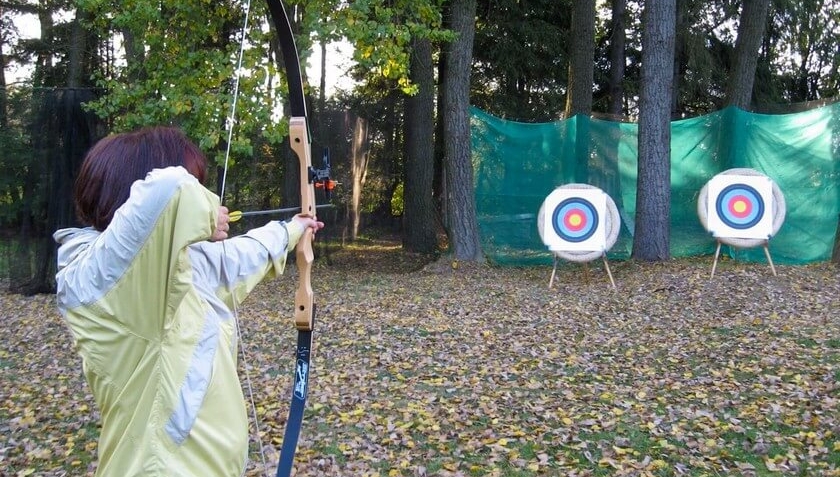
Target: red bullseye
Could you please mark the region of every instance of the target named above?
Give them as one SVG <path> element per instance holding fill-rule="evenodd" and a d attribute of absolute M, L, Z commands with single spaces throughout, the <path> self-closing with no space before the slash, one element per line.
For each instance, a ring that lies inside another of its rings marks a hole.
<path fill-rule="evenodd" d="M 565 218 L 564 223 L 569 230 L 574 231 L 579 231 L 586 227 L 587 223 L 586 221 L 586 217 L 581 211 L 577 210 L 573 210 L 568 213 Z"/>
<path fill-rule="evenodd" d="M 728 208 L 730 213 L 734 216 L 739 218 L 743 218 L 749 216 L 752 211 L 752 201 L 748 198 L 743 195 L 736 195 L 730 199 Z"/>

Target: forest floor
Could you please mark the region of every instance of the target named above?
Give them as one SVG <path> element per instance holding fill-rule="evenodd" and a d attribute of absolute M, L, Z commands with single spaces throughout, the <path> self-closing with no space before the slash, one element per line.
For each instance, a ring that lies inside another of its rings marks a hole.
<path fill-rule="evenodd" d="M 656 263 L 612 262 L 617 289 L 613 291 L 602 268 L 563 264 L 552 289 L 547 288 L 551 267 L 512 268 L 433 262 L 403 252 L 396 244 L 366 244 L 338 249 L 316 262 L 313 279 L 318 312 L 310 391 L 296 463 L 296 476 L 366 476 L 799 475 L 840 476 L 840 270 L 836 265 L 778 266 L 774 277 L 767 265 L 724 260 L 710 281 L 710 257 Z M 0 294 L 0 475 L 93 475 L 97 442 L 97 412 L 52 295 L 28 297 Z M 263 451 L 254 443 L 248 475 L 272 475 L 284 429 L 290 394 L 295 337 L 292 315 L 296 270 L 291 263 L 284 277 L 262 284 L 239 309 L 247 367 L 258 415 Z"/>

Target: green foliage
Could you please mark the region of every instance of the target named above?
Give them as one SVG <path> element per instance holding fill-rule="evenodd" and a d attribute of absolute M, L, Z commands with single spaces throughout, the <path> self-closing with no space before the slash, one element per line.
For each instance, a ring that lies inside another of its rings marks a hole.
<path fill-rule="evenodd" d="M 756 83 L 756 97 L 764 103 L 796 102 L 813 101 L 837 96 L 840 89 L 840 55 L 837 48 L 840 43 L 840 0 L 809 0 L 805 1 L 777 0 L 774 4 L 773 18 L 769 25 L 766 42 L 759 74 L 770 81 Z"/>
<path fill-rule="evenodd" d="M 403 93 L 411 95 L 416 93 L 417 87 L 409 80 L 410 46 L 413 38 L 427 38 L 435 42 L 449 41 L 454 38 L 453 34 L 442 27 L 442 14 L 443 0 L 399 0 L 395 1 L 375 0 L 362 0 L 353 2 L 339 12 L 339 18 L 343 29 L 342 33 L 355 45 L 354 58 L 365 71 L 372 75 L 395 81 L 397 86 Z"/>
<path fill-rule="evenodd" d="M 277 79 L 278 70 L 268 53 L 268 35 L 257 20 L 263 12 L 254 4 L 243 50 L 242 68 L 236 76 L 234 69 L 238 58 L 244 18 L 238 4 L 200 0 L 165 0 L 161 2 L 146 0 L 114 3 L 101 0 L 79 0 L 79 7 L 91 13 L 92 27 L 105 39 L 121 34 L 128 54 L 126 63 L 96 73 L 96 84 L 108 92 L 102 99 L 89 105 L 99 116 L 109 119 L 117 132 L 151 124 L 177 124 L 206 151 L 216 151 L 212 156 L 218 164 L 223 161 L 228 123 L 237 76 L 239 93 L 236 108 L 236 126 L 230 147 L 232 158 L 252 157 L 254 153 L 254 138 L 259 137 L 270 143 L 277 143 L 286 133 L 286 125 L 277 119 L 282 105 Z"/>
<path fill-rule="evenodd" d="M 391 214 L 394 216 L 401 216 L 404 212 L 405 207 L 404 194 L 404 183 L 400 182 L 397 186 L 391 198 Z"/>

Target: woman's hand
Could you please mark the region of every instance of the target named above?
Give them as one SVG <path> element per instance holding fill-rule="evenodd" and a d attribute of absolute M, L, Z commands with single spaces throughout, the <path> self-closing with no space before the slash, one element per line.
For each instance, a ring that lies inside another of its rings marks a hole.
<path fill-rule="evenodd" d="M 305 231 L 308 228 L 312 230 L 313 235 L 319 230 L 324 227 L 324 223 L 317 220 L 308 215 L 302 214 L 297 214 L 291 219 L 298 224 L 302 226 Z"/>
<path fill-rule="evenodd" d="M 220 241 L 226 239 L 228 236 L 230 217 L 228 208 L 224 206 L 220 206 L 218 215 L 217 220 L 216 228 L 210 239 L 212 241 Z"/>

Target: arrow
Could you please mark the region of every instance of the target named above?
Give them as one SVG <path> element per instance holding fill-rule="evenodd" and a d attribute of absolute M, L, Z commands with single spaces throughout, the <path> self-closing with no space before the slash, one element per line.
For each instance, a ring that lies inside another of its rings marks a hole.
<path fill-rule="evenodd" d="M 241 211 L 233 211 L 229 213 L 229 222 L 236 222 L 247 216 L 271 215 L 275 215 L 300 212 L 300 207 L 291 207 L 289 208 L 272 209 L 268 210 L 252 211 L 243 212 Z M 316 206 L 316 209 L 334 208 L 334 204 L 321 204 Z"/>

